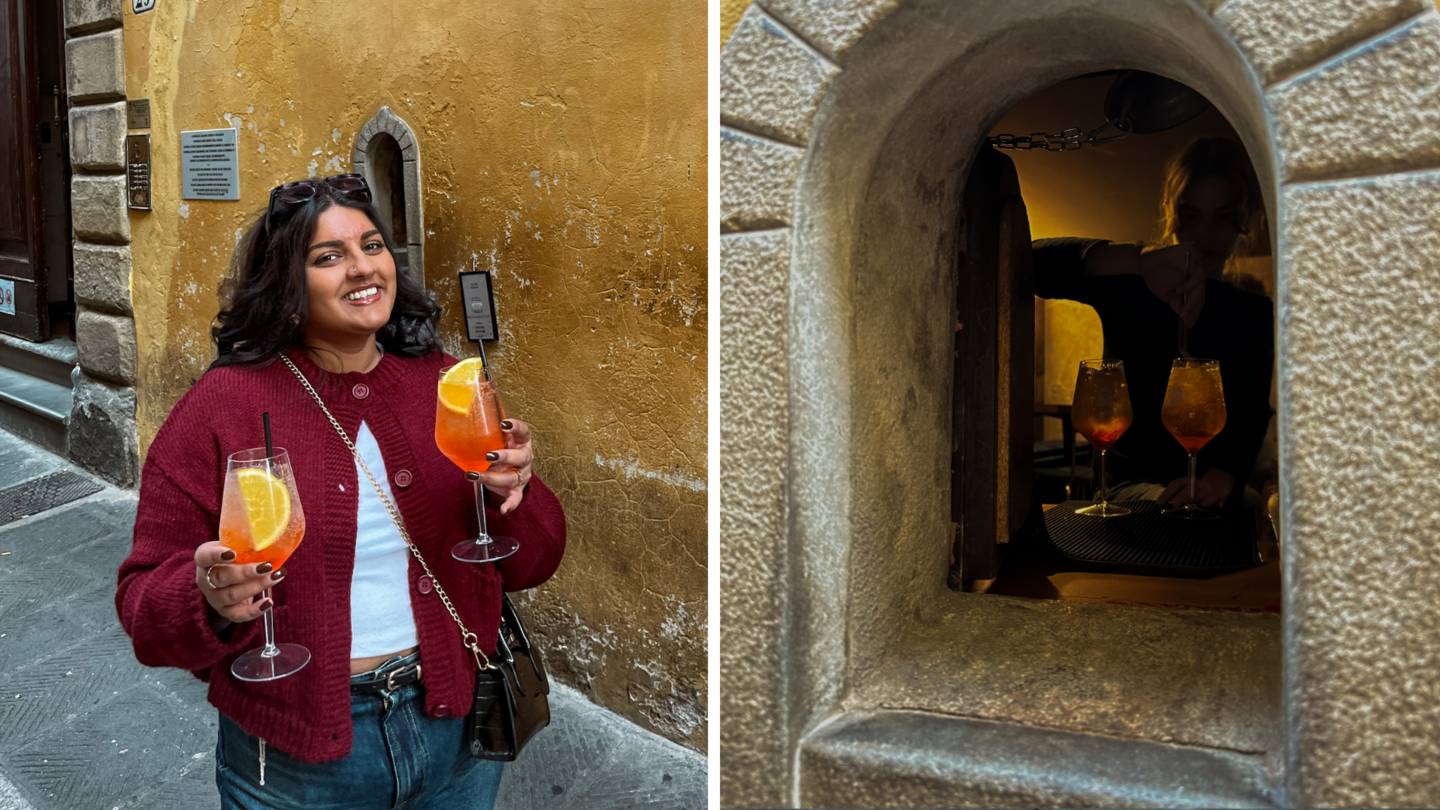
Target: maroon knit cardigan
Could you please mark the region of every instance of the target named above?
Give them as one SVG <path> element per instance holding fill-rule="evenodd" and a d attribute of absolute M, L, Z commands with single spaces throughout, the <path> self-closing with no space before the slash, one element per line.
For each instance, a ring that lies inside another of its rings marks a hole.
<path fill-rule="evenodd" d="M 372 485 L 357 473 L 354 457 L 290 369 L 278 360 L 266 366 L 227 366 L 207 372 L 177 404 L 150 447 L 143 469 L 132 551 L 120 568 L 116 606 L 141 664 L 180 667 L 209 682 L 209 701 L 244 728 L 302 761 L 317 762 L 346 757 L 353 743 L 349 688 L 351 584 L 355 557 L 358 488 Z M 434 444 L 436 388 L 440 369 L 456 360 L 440 353 L 418 359 L 386 354 L 370 373 L 330 374 L 292 350 L 291 355 L 353 441 L 363 419 L 381 449 L 397 507 L 415 544 L 487 654 L 496 644 L 502 590 L 534 588 L 557 569 L 566 543 L 565 518 L 556 496 L 536 477 L 530 480 L 521 506 L 507 517 L 488 510 L 490 532 L 517 537 L 521 550 L 495 565 L 454 561 L 448 549 L 477 531 L 472 486 Z M 287 577 L 272 590 L 278 641 L 304 644 L 313 660 L 295 675 L 270 683 L 245 683 L 228 671 L 234 657 L 263 643 L 262 621 L 245 622 L 218 637 L 209 624 L 210 607 L 195 582 L 194 549 L 217 536 L 227 455 L 264 444 L 261 412 L 271 413 L 274 446 L 288 450 L 307 526 L 304 539 L 286 565 Z M 412 608 L 425 670 L 425 712 L 432 717 L 463 716 L 471 706 L 475 665 L 460 641 L 460 632 L 412 555 L 409 567 Z"/>

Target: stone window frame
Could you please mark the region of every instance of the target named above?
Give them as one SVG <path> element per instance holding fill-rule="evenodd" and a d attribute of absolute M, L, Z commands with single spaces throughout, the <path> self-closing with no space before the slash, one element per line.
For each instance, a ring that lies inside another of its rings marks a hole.
<path fill-rule="evenodd" d="M 918 241 L 905 216 L 885 218 L 924 191 L 937 200 L 924 246 L 940 248 L 969 163 L 962 157 L 1012 104 L 1057 81 L 1097 69 L 1136 68 L 1166 73 L 1207 94 L 1235 126 L 1257 166 L 1275 232 L 1285 611 L 1277 623 L 1235 614 L 1214 621 L 1274 661 L 1248 739 L 1263 741 L 1264 762 L 1229 772 L 1234 801 L 1305 806 L 1440 802 L 1430 740 L 1410 720 L 1440 707 L 1399 684 L 1430 677 L 1420 665 L 1438 641 L 1440 587 L 1405 575 L 1403 560 L 1373 560 L 1361 550 L 1440 528 L 1415 492 L 1435 485 L 1386 467 L 1389 452 L 1417 468 L 1440 463 L 1440 446 L 1405 438 L 1433 431 L 1440 408 L 1404 394 L 1433 389 L 1429 361 L 1399 335 L 1436 331 L 1409 284 L 1440 282 L 1440 249 L 1426 240 L 1425 204 L 1440 206 L 1440 99 L 1416 89 L 1440 85 L 1440 14 L 1421 0 L 1305 4 L 1275 0 L 1066 1 L 1042 4 L 961 4 L 927 0 L 862 0 L 839 4 L 761 0 L 739 22 L 721 57 L 721 356 L 724 367 L 747 369 L 721 389 L 722 437 L 721 475 L 722 500 L 746 507 L 722 511 L 722 801 L 728 806 L 861 806 L 919 796 L 938 771 L 958 773 L 944 802 L 1024 803 L 999 782 L 1022 763 L 982 762 L 964 752 L 903 748 L 883 728 L 882 712 L 908 708 L 1030 727 L 1016 750 L 1041 750 L 1045 715 L 1007 716 L 994 683 L 947 705 L 905 684 L 946 683 L 946 663 L 918 653 L 916 637 L 1011 669 L 1017 679 L 1038 673 L 1037 662 L 1007 660 L 986 637 L 1094 631 L 1116 617 L 1159 631 L 1177 615 L 1152 609 L 1103 609 L 944 592 L 945 443 L 893 442 L 908 423 L 945 424 L 949 398 L 917 388 L 916 357 L 941 355 L 953 324 L 909 302 L 945 300 L 943 248 L 906 263 L 904 243 Z M 1049 801 L 1115 804 L 1156 802 L 1086 776 Z M 1342 369 L 1384 375 L 1394 396 L 1356 391 Z M 943 97 L 963 107 L 977 85 L 989 95 L 950 117 L 922 109 Z M 934 602 L 948 605 L 935 628 L 964 633 L 968 648 L 927 633 Z M 1047 49 L 1013 34 L 1036 21 L 1053 23 Z M 1126 31 L 1127 56 L 1117 61 L 1096 22 Z M 1349 280 L 1340 267 L 1412 268 Z M 1368 479 L 1366 511 L 1352 503 L 1359 471 Z M 1162 633 L 1157 643 L 1176 654 L 1195 646 Z M 1235 749 L 1216 745 L 1215 765 L 1231 769 Z M 1123 735 L 1123 716 L 1093 734 Z M 1371 661 L 1396 677 L 1377 678 Z"/>
<path fill-rule="evenodd" d="M 405 205 L 405 218 L 407 233 L 407 265 L 410 278 L 425 289 L 424 252 L 424 224 L 423 197 L 421 189 L 421 158 L 417 139 L 412 128 L 386 105 L 382 107 L 359 131 L 352 154 L 352 172 L 364 175 L 371 186 L 375 186 L 373 174 L 367 162 L 368 151 L 376 135 L 381 133 L 391 136 L 400 148 L 402 159 L 403 194 Z"/>

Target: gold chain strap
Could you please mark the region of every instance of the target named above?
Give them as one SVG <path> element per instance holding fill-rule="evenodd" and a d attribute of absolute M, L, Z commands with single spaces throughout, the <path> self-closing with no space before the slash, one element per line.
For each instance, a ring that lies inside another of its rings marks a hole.
<path fill-rule="evenodd" d="M 403 539 L 431 581 L 437 594 L 462 632 L 462 644 L 474 654 L 478 668 L 485 669 L 496 668 L 478 646 L 478 637 L 466 627 L 439 582 L 430 570 L 419 550 L 412 541 L 397 510 L 385 494 L 353 443 L 305 376 L 289 358 L 282 354 L 281 358 L 300 381 L 322 410 L 353 455 L 392 518 Z"/>

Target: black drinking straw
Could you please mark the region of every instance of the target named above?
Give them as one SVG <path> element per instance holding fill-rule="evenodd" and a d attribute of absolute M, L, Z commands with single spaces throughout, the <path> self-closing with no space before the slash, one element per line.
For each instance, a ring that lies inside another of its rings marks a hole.
<path fill-rule="evenodd" d="M 479 353 L 482 364 L 483 379 L 488 382 L 492 380 L 491 371 L 486 357 L 482 339 L 477 342 L 479 346 Z"/>
<path fill-rule="evenodd" d="M 262 417 L 264 426 L 266 453 L 268 457 L 273 457 L 274 453 L 269 412 L 263 412 Z"/>

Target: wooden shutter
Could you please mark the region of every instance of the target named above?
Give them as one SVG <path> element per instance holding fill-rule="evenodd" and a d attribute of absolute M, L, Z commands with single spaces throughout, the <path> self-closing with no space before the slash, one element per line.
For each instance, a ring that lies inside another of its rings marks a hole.
<path fill-rule="evenodd" d="M 1028 217 L 1012 160 L 987 146 L 979 153 L 968 179 L 962 207 L 962 247 L 956 263 L 959 275 L 952 433 L 952 544 L 950 587 L 959 590 L 965 581 L 992 579 L 997 571 L 996 545 L 1014 537 L 1030 515 L 1032 484 L 1035 314 Z"/>

